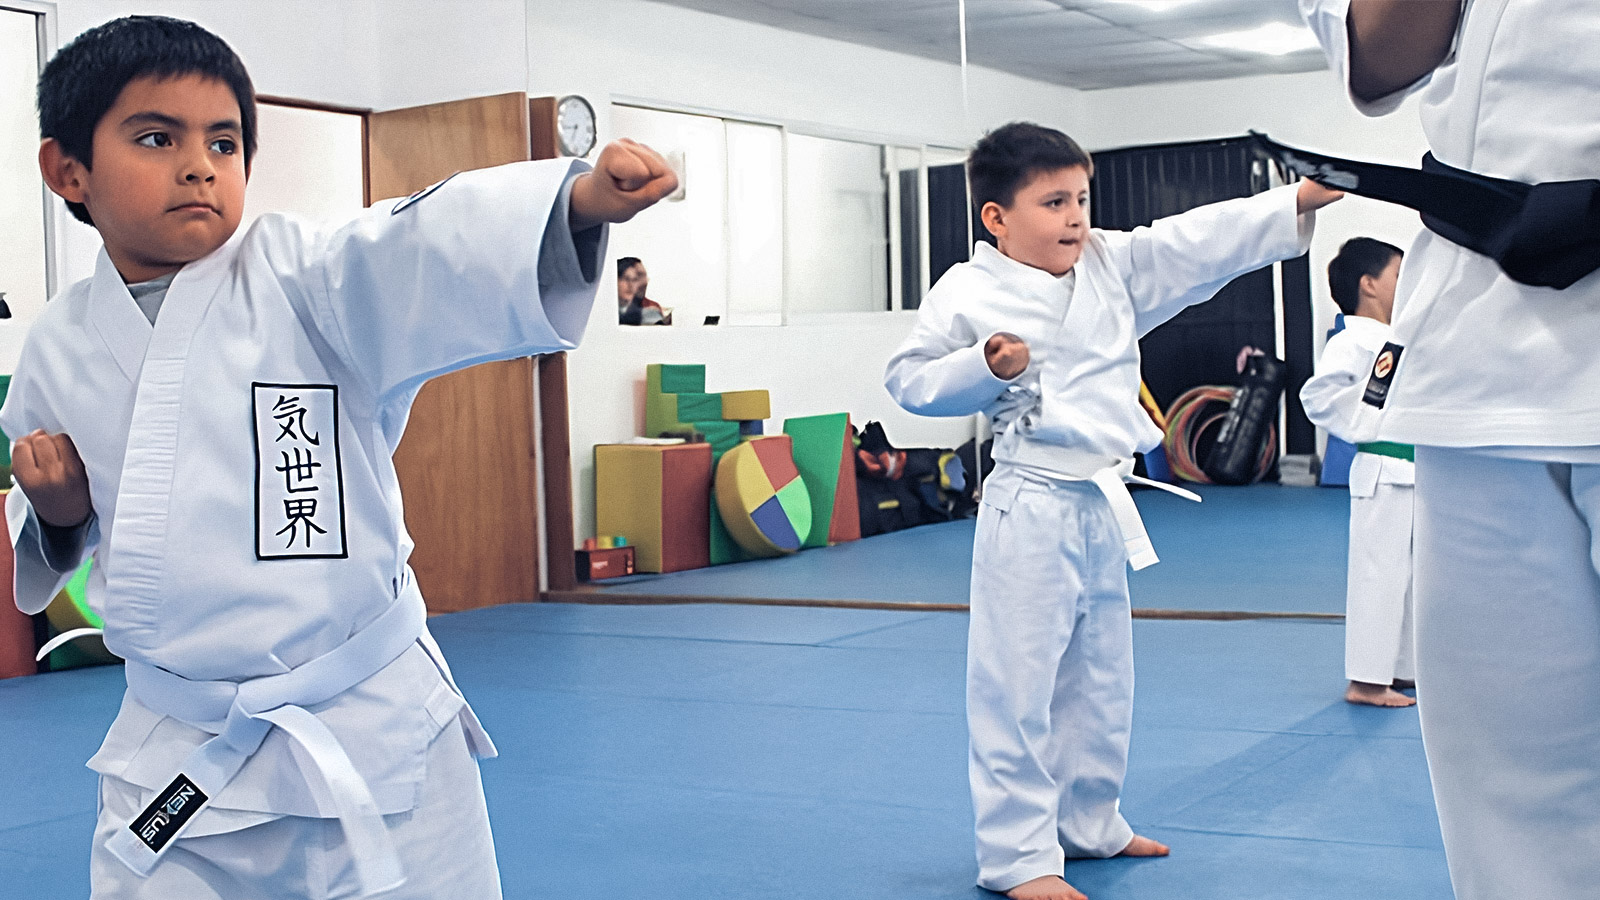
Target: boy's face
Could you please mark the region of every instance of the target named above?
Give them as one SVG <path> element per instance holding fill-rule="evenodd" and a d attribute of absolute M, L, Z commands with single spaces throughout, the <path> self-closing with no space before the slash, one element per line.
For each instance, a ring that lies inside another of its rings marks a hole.
<path fill-rule="evenodd" d="M 1362 278 L 1362 286 L 1369 289 L 1372 316 L 1386 323 L 1391 320 L 1396 293 L 1398 277 L 1401 266 L 1402 256 L 1396 254 L 1376 277 L 1366 276 Z"/>
<path fill-rule="evenodd" d="M 1088 232 L 1089 173 L 1083 166 L 1072 166 L 1038 174 L 1017 190 L 1010 207 L 991 202 L 984 205 L 981 213 L 984 224 L 996 238 L 1001 252 L 1011 258 L 1059 277 L 1069 271 L 1080 258 Z"/>
<path fill-rule="evenodd" d="M 648 274 L 642 263 L 637 263 L 627 269 L 618 279 L 619 300 L 632 301 L 642 295 L 647 290 L 648 280 Z"/>
<path fill-rule="evenodd" d="M 194 74 L 168 78 L 141 77 L 129 82 L 93 132 L 93 170 L 57 151 L 52 165 L 48 145 L 40 151 L 46 179 L 58 194 L 86 206 L 114 264 L 127 282 L 145 281 L 173 272 L 217 249 L 233 235 L 242 217 L 247 171 L 244 158 L 240 108 L 231 88 L 219 80 Z"/>

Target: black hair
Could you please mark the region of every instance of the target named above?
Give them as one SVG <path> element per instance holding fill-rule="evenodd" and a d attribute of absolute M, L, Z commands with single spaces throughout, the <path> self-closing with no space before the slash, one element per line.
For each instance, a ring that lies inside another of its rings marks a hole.
<path fill-rule="evenodd" d="M 166 78 L 197 74 L 224 82 L 232 91 L 239 105 L 244 159 L 247 170 L 257 146 L 257 119 L 254 88 L 242 61 L 222 39 L 194 23 L 167 17 L 140 15 L 116 19 L 86 31 L 56 53 L 39 78 L 37 101 L 42 138 L 57 140 L 65 154 L 92 169 L 94 131 L 129 82 L 142 77 Z M 93 225 L 87 209 L 80 203 L 66 203 L 77 220 Z"/>
<path fill-rule="evenodd" d="M 974 209 L 980 210 L 989 201 L 1008 208 L 1014 200 L 1017 190 L 1039 174 L 1080 166 L 1093 175 L 1092 158 L 1073 139 L 1058 130 L 1027 122 L 1013 122 L 989 132 L 979 141 L 969 155 L 966 166 Z"/>
<path fill-rule="evenodd" d="M 1355 314 L 1360 298 L 1360 279 L 1364 276 L 1378 277 L 1392 260 L 1403 255 L 1403 251 L 1394 245 L 1368 237 L 1357 237 L 1346 241 L 1328 267 L 1328 279 L 1332 297 L 1344 315 Z"/>
<path fill-rule="evenodd" d="M 617 276 L 620 278 L 633 266 L 641 263 L 640 258 L 631 256 L 619 258 L 617 262 Z"/>

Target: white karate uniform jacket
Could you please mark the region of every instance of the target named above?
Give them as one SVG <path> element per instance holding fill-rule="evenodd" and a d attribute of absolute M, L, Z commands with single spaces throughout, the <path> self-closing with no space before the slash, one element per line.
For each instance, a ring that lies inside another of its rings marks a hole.
<path fill-rule="evenodd" d="M 1393 323 L 1396 341 L 1404 346 L 1386 406 L 1383 438 L 1402 442 L 1446 446 L 1517 446 L 1546 449 L 1517 454 L 1531 458 L 1600 462 L 1600 450 L 1549 450 L 1600 446 L 1600 355 L 1573 336 L 1600 334 L 1600 273 L 1594 273 L 1563 291 L 1520 284 L 1507 277 L 1494 261 L 1423 230 L 1409 251 L 1399 279 Z M 1393 112 L 1407 95 L 1420 93 L 1422 125 L 1432 152 L 1443 163 L 1482 174 L 1532 183 L 1600 177 L 1600 53 L 1600 8 L 1591 0 L 1472 0 L 1466 5 L 1455 47 L 1439 67 L 1411 87 L 1371 103 L 1353 101 L 1361 112 L 1375 116 Z M 1300 0 L 1301 10 L 1348 88 L 1349 56 L 1346 22 L 1349 0 Z"/>
<path fill-rule="evenodd" d="M 1392 328 L 1378 320 L 1362 316 L 1345 315 L 1345 328 L 1328 339 L 1313 375 L 1302 387 L 1300 395 L 1308 419 L 1334 436 L 1356 445 L 1377 441 L 1384 411 L 1361 401 L 1376 358 L 1392 335 Z M 1414 462 L 1376 454 L 1358 452 L 1351 464 L 1348 489 L 1353 498 L 1371 498 L 1379 484 L 1413 485 L 1415 478 Z"/>
<path fill-rule="evenodd" d="M 1092 229 L 1080 260 L 1064 279 L 1008 258 L 986 243 L 977 243 L 972 261 L 952 267 L 926 295 L 913 331 L 888 364 L 886 387 L 895 400 L 909 411 L 929 416 L 988 415 L 995 434 L 994 461 L 1071 480 L 1088 479 L 1107 468 L 1130 467 L 1134 453 L 1152 450 L 1163 436 L 1138 403 L 1140 379 L 1138 339 L 1191 305 L 1208 299 L 1235 277 L 1306 251 L 1315 217 L 1297 215 L 1297 187 L 1289 185 L 1250 197 L 1204 206 L 1125 233 Z M 998 331 L 1016 334 L 1030 347 L 1028 369 L 1008 382 L 993 375 L 984 359 L 983 344 Z"/>
<path fill-rule="evenodd" d="M 406 564 L 410 551 L 392 455 L 401 438 L 413 398 L 425 379 L 478 362 L 573 348 L 586 325 L 604 249 L 604 228 L 570 234 L 566 198 L 582 162 L 548 160 L 461 173 L 404 201 L 382 201 L 342 227 L 318 228 L 281 215 L 267 215 L 176 275 L 152 328 L 103 250 L 95 274 L 54 298 L 30 332 L 0 418 L 9 436 L 42 429 L 72 437 L 89 476 L 94 513 L 81 552 L 47 562 L 31 508 L 20 489 L 10 492 L 6 511 L 16 543 L 15 603 L 29 614 L 43 609 L 83 558 L 96 557 L 87 599 L 105 621 L 105 645 L 134 665 L 196 682 L 241 682 L 288 672 L 330 652 L 401 604 L 420 604 Z M 427 746 L 441 729 L 461 718 L 477 755 L 495 752 L 425 637 L 362 684 L 311 709 L 344 750 L 383 815 L 408 810 L 416 803 Z M 187 836 L 233 830 L 280 815 L 330 816 L 329 800 L 303 769 L 281 729 L 274 728 L 227 786 L 190 824 Z M 154 792 L 163 787 L 209 733 L 147 708 L 130 692 L 91 768 Z M 304 499 L 321 499 L 313 517 Z"/>

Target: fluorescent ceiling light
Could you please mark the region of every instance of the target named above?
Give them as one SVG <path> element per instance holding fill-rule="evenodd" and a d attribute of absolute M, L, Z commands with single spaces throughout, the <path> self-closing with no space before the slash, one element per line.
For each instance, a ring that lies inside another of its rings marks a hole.
<path fill-rule="evenodd" d="M 1274 22 L 1248 30 L 1224 33 L 1197 39 L 1198 43 L 1217 48 L 1278 56 L 1319 47 L 1312 32 L 1306 27 Z"/>
<path fill-rule="evenodd" d="M 1126 5 L 1136 6 L 1145 10 L 1155 12 L 1162 12 L 1185 5 L 1193 0 L 1115 0 L 1113 1 Z"/>

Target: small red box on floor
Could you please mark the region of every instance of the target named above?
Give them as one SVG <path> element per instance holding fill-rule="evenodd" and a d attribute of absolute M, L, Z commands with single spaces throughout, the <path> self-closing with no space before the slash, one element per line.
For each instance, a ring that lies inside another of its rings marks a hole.
<path fill-rule="evenodd" d="M 635 571 L 635 548 L 631 545 L 627 546 L 576 551 L 576 577 L 580 582 L 632 575 Z"/>

